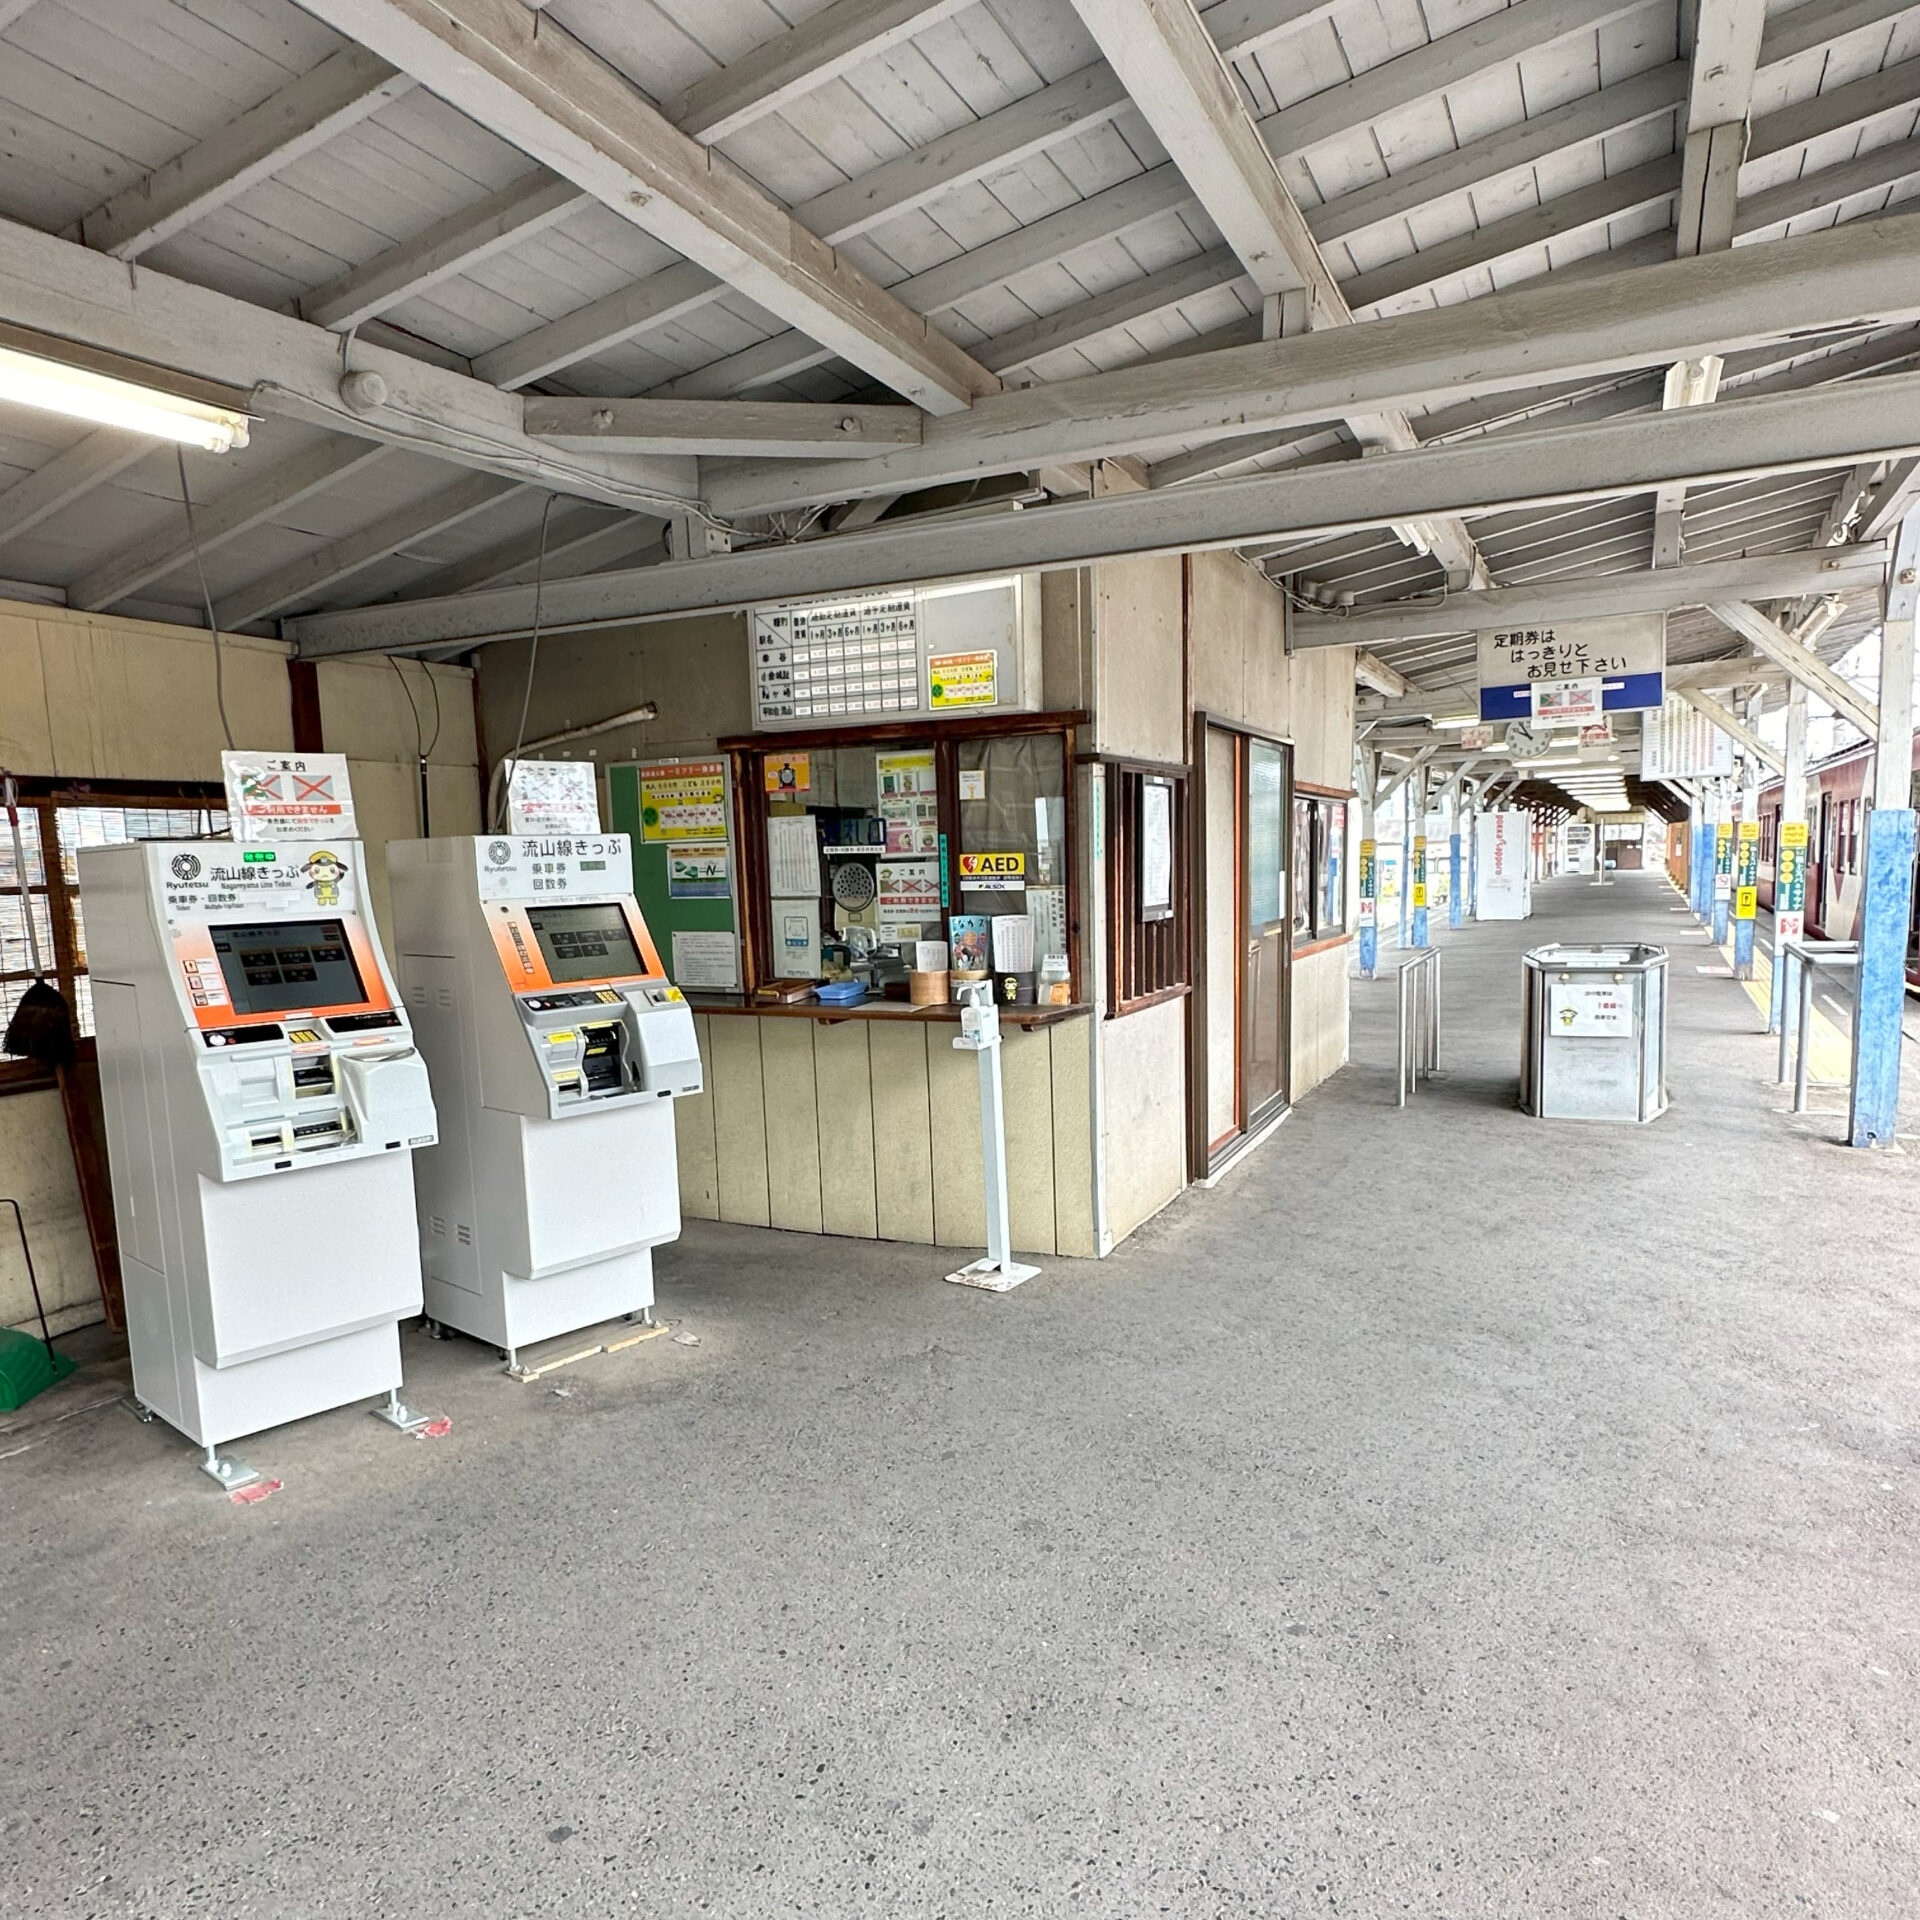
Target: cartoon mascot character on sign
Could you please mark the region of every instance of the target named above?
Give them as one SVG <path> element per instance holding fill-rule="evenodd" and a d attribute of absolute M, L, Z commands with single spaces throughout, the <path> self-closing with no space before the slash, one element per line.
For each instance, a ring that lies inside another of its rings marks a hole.
<path fill-rule="evenodd" d="M 317 848 L 300 870 L 314 893 L 317 905 L 327 907 L 339 905 L 339 883 L 346 877 L 348 869 L 344 861 L 329 851 Z"/>

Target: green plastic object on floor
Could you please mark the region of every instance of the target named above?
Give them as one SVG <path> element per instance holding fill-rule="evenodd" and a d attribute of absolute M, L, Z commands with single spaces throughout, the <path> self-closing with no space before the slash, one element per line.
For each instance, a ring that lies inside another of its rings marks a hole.
<path fill-rule="evenodd" d="M 13 1412 L 76 1369 L 74 1360 L 20 1330 L 0 1329 L 0 1412 Z"/>

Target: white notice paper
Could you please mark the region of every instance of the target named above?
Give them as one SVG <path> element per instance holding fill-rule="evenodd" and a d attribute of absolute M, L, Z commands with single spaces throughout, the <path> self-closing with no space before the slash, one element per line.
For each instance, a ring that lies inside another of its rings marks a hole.
<path fill-rule="evenodd" d="M 770 893 L 779 897 L 817 896 L 821 889 L 816 823 L 809 814 L 770 817 L 767 824 Z"/>
<path fill-rule="evenodd" d="M 676 931 L 672 934 L 672 980 L 681 989 L 738 990 L 739 977 L 736 935 L 723 931 Z"/>
<path fill-rule="evenodd" d="M 508 783 L 508 825 L 510 834 L 538 836 L 596 834 L 601 831 L 595 765 L 588 761 L 547 762 L 522 760 L 513 764 Z"/>

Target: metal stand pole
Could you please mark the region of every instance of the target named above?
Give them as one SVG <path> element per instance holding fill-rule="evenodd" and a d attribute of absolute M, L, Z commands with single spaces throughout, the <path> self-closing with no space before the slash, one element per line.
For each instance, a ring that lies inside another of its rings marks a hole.
<path fill-rule="evenodd" d="M 1012 1260 L 1007 1192 L 999 1016 L 988 983 L 968 983 L 960 988 L 964 997 L 961 1034 L 952 1043 L 957 1050 L 975 1051 L 978 1057 L 984 1192 L 988 1251 L 986 1257 L 946 1276 L 949 1281 L 997 1292 L 1007 1291 L 1040 1273 L 1040 1268 Z"/>
<path fill-rule="evenodd" d="M 1794 1092 L 1792 1111 L 1797 1114 L 1806 1112 L 1810 1061 L 1808 1038 L 1813 1010 L 1815 969 L 1801 959 L 1795 1061 Z"/>

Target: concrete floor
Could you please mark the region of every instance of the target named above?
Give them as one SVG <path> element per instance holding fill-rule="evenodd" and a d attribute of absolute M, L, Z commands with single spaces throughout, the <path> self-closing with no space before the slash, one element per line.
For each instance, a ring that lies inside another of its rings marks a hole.
<path fill-rule="evenodd" d="M 662 1263 L 662 1310 L 700 1345 L 662 1339 L 522 1387 L 470 1346 L 408 1340 L 414 1390 L 455 1422 L 445 1439 L 402 1440 L 357 1411 L 306 1422 L 239 1449 L 286 1484 L 262 1505 L 228 1505 L 170 1436 L 107 1406 L 1 1440 L 0 1566 L 0 1903 L 10 1915 L 684 1914 L 1516 1916 L 1899 1916 L 1920 1906 L 1920 1555 L 1914 1458 L 1920 1160 L 1849 1153 L 1775 1111 L 1770 1044 L 1654 875 L 1554 884 L 1533 923 L 1446 934 L 1448 1074 L 1403 1115 L 1390 1107 L 1390 985 L 1356 989 L 1355 1061 L 1217 1191 L 1193 1194 L 1103 1265 L 1063 1263 L 1002 1299 L 943 1287 L 930 1252 L 698 1227 Z M 1515 1113 L 1517 952 L 1546 938 L 1675 940 L 1672 1113 L 1645 1131 L 1541 1125 Z"/>

